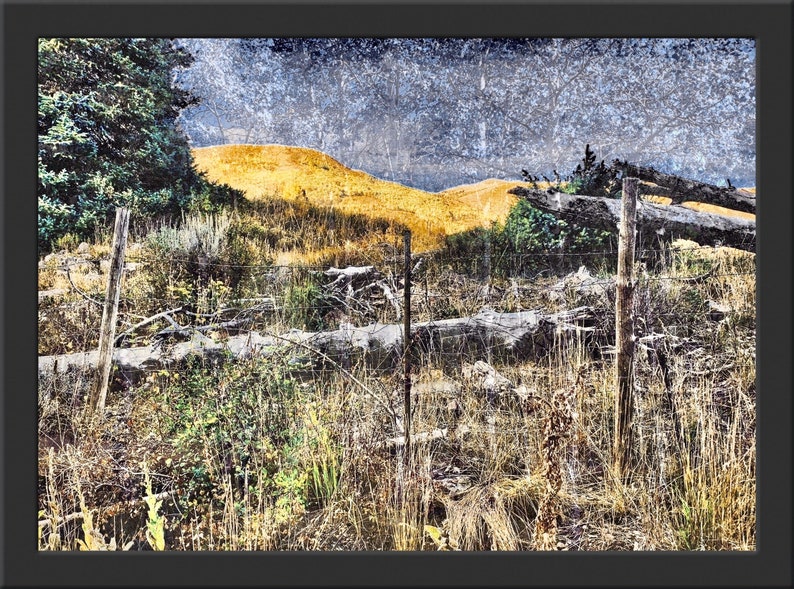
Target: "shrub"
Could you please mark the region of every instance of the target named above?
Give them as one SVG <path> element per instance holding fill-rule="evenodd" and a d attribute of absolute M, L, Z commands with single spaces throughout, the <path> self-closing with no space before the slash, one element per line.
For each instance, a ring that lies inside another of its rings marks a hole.
<path fill-rule="evenodd" d="M 569 194 L 577 194 L 593 196 L 602 196 L 615 197 L 619 194 L 621 186 L 617 179 L 618 171 L 610 166 L 606 166 L 603 160 L 596 165 L 597 158 L 588 143 L 585 148 L 585 155 L 581 162 L 567 179 L 568 185 L 562 190 Z"/>
<path fill-rule="evenodd" d="M 145 243 L 146 270 L 145 295 L 161 299 L 165 298 L 191 306 L 194 312 L 210 313 L 218 311 L 230 296 L 235 296 L 244 293 L 244 280 L 249 276 L 256 261 L 256 249 L 241 233 L 231 230 L 235 222 L 226 211 L 214 214 L 194 213 L 184 216 L 180 226 L 167 225 L 149 235 Z"/>
<path fill-rule="evenodd" d="M 300 283 L 287 287 L 284 297 L 284 320 L 291 326 L 310 331 L 318 331 L 324 329 L 324 315 L 333 307 L 324 299 L 322 289 L 310 278 Z"/>
<path fill-rule="evenodd" d="M 211 510 L 224 509 L 228 517 L 256 517 L 255 512 L 271 514 L 275 525 L 290 527 L 304 514 L 308 506 L 325 504 L 335 492 L 339 475 L 341 450 L 335 437 L 317 418 L 328 416 L 330 410 L 319 397 L 317 389 L 300 385 L 292 378 L 279 358 L 270 357 L 242 362 L 229 362 L 216 366 L 194 359 L 177 372 L 161 371 L 145 391 L 151 402 L 163 409 L 152 417 L 155 428 L 173 448 L 166 464 L 185 513 L 200 511 L 207 515 Z"/>
<path fill-rule="evenodd" d="M 613 237 L 609 232 L 587 228 L 559 219 L 534 207 L 527 200 L 520 200 L 510 211 L 504 225 L 494 224 L 488 229 L 479 229 L 447 237 L 445 254 L 455 269 L 473 275 L 481 275 L 486 272 L 501 276 L 512 276 L 535 273 L 551 268 L 566 272 L 583 264 L 611 267 L 615 262 L 611 253 L 614 248 Z M 488 267 L 483 266 L 486 256 L 489 261 Z"/>

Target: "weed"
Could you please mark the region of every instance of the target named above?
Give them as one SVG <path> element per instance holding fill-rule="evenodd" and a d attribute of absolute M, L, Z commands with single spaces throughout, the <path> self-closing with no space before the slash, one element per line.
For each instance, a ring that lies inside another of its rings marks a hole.
<path fill-rule="evenodd" d="M 145 502 L 148 507 L 146 527 L 146 537 L 147 541 L 154 551 L 163 551 L 165 548 L 165 541 L 164 532 L 165 518 L 158 513 L 162 505 L 162 501 L 156 497 L 152 490 L 152 484 L 147 463 L 144 459 L 143 468 L 146 494 L 145 497 Z"/>

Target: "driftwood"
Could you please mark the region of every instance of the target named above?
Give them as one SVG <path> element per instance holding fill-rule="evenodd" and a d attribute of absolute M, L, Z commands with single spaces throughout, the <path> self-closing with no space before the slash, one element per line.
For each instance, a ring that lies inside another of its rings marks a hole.
<path fill-rule="evenodd" d="M 637 209 L 637 231 L 645 235 L 655 235 L 664 242 L 680 237 L 705 245 L 722 245 L 755 252 L 756 230 L 755 221 L 747 219 L 694 211 L 681 206 L 658 205 L 644 201 Z M 621 204 L 620 199 L 567 194 L 551 190 L 547 191 L 516 186 L 508 192 L 526 199 L 533 205 L 562 219 L 582 225 L 617 233 Z"/>
<path fill-rule="evenodd" d="M 645 182 L 651 182 L 662 188 L 658 191 L 654 189 L 653 193 L 670 197 L 673 204 L 680 204 L 686 200 L 695 201 L 716 205 L 731 209 L 756 214 L 756 199 L 752 194 L 730 187 L 720 187 L 713 185 L 659 172 L 649 167 L 640 166 L 617 160 L 611 166 L 622 172 L 624 177 L 636 177 Z"/>
<path fill-rule="evenodd" d="M 278 354 L 285 356 L 297 372 L 313 370 L 331 362 L 346 369 L 361 364 L 374 369 L 393 370 L 402 359 L 402 326 L 398 324 L 375 324 L 362 327 L 346 325 L 335 331 L 319 332 L 291 331 L 283 335 L 263 335 L 254 331 L 217 342 L 195 330 L 191 339 L 170 345 L 156 343 L 152 345 L 114 350 L 113 360 L 123 378 L 133 383 L 150 371 L 180 367 L 190 356 L 196 356 L 209 363 L 219 363 L 226 360 Z M 595 317 L 590 307 L 579 308 L 552 314 L 529 311 L 506 313 L 484 310 L 474 316 L 413 324 L 411 332 L 415 354 L 458 363 L 465 358 L 478 359 L 488 352 L 493 357 L 542 357 L 560 343 L 590 336 Z M 97 351 L 83 353 L 39 357 L 38 363 L 40 387 L 43 380 L 96 369 Z"/>

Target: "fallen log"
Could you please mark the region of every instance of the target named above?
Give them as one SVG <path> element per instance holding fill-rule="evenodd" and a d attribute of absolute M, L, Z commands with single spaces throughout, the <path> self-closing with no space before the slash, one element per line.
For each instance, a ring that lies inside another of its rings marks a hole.
<path fill-rule="evenodd" d="M 756 214 L 756 198 L 752 195 L 734 188 L 722 187 L 659 172 L 651 167 L 645 167 L 616 160 L 613 164 L 613 168 L 621 171 L 624 177 L 636 177 L 645 182 L 650 182 L 662 187 L 661 195 L 670 197 L 673 204 L 680 204 L 686 200 L 712 204 L 739 211 Z"/>
<path fill-rule="evenodd" d="M 756 229 L 754 220 L 695 211 L 681 206 L 659 205 L 643 201 L 637 209 L 637 229 L 639 233 L 654 236 L 664 241 L 680 238 L 691 240 L 703 245 L 728 246 L 747 251 L 755 251 Z M 620 216 L 621 201 L 617 199 L 578 195 L 572 195 L 551 190 L 546 191 L 518 186 L 508 191 L 513 194 L 526 199 L 533 205 L 562 219 L 582 225 L 617 233 Z"/>
<path fill-rule="evenodd" d="M 121 377 L 132 384 L 151 371 L 180 368 L 193 355 L 212 365 L 232 359 L 280 355 L 298 372 L 311 374 L 313 370 L 335 364 L 345 369 L 358 365 L 381 370 L 392 370 L 400 364 L 402 353 L 402 325 L 374 323 L 360 328 L 347 324 L 335 331 L 319 332 L 291 331 L 283 335 L 261 334 L 255 331 L 230 337 L 225 341 L 215 341 L 195 331 L 191 339 L 169 345 L 159 344 L 114 350 L 113 361 Z M 533 311 L 506 313 L 484 310 L 474 316 L 413 324 L 411 332 L 415 354 L 460 364 L 465 359 L 477 360 L 487 352 L 493 357 L 513 357 L 520 358 L 541 357 L 563 342 L 591 336 L 595 315 L 590 307 L 580 307 L 571 310 L 550 314 Z M 70 374 L 81 374 L 97 369 L 97 350 L 83 353 L 38 357 L 39 388 Z"/>
<path fill-rule="evenodd" d="M 447 438 L 450 434 L 450 428 L 438 428 L 431 431 L 412 434 L 410 438 L 412 445 L 430 442 L 440 439 Z M 391 450 L 405 446 L 405 434 L 386 439 L 383 443 L 384 447 Z M 462 425 L 452 431 L 453 436 L 461 437 L 466 434 L 470 433 L 471 429 L 466 425 Z"/>

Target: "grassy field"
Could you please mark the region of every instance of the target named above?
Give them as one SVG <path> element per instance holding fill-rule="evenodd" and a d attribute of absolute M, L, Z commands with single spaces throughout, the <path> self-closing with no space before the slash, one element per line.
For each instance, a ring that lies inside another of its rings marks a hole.
<path fill-rule="evenodd" d="M 205 172 L 210 180 L 222 182 L 244 191 L 249 199 L 256 203 L 282 200 L 295 206 L 313 206 L 344 215 L 365 216 L 368 221 L 381 220 L 388 228 L 383 237 L 391 243 L 406 228 L 411 230 L 417 251 L 437 249 L 446 235 L 458 233 L 499 220 L 503 221 L 517 197 L 507 193 L 508 189 L 521 183 L 498 182 L 492 181 L 437 193 L 431 193 L 376 178 L 361 171 L 349 169 L 327 155 L 310 149 L 273 145 L 232 145 L 194 149 L 196 168 Z M 300 252 L 295 252 L 296 260 L 305 257 L 308 244 L 303 240 Z"/>
<path fill-rule="evenodd" d="M 195 327 L 242 317 L 260 333 L 286 334 L 295 329 L 335 329 L 345 324 L 400 323 L 400 317 L 378 286 L 358 295 L 368 309 L 328 297 L 327 265 L 374 264 L 398 301 L 402 297 L 399 256 L 403 228 L 410 228 L 424 264 L 414 277 L 411 313 L 414 322 L 471 316 L 484 308 L 506 312 L 531 309 L 549 313 L 587 305 L 597 318 L 587 339 L 552 339 L 537 357 L 416 359 L 412 432 L 444 434 L 414 445 L 404 466 L 394 441 L 400 434 L 403 382 L 400 369 L 377 371 L 355 362 L 306 367 L 307 350 L 299 347 L 218 366 L 197 360 L 171 369 L 153 369 L 137 381 L 114 375 L 104 420 L 91 428 L 84 406 L 91 373 L 39 378 L 39 550 L 755 550 L 756 544 L 755 254 L 727 248 L 704 248 L 683 240 L 664 246 L 652 262 L 638 263 L 635 307 L 638 342 L 632 471 L 627 482 L 615 476 L 611 458 L 614 397 L 614 285 L 604 267 L 589 267 L 591 277 L 546 269 L 531 276 L 470 275 L 445 258 L 444 237 L 505 219 L 514 200 L 506 191 L 518 183 L 490 180 L 433 194 L 379 180 L 311 150 L 276 146 L 228 146 L 195 150 L 197 164 L 209 177 L 245 191 L 249 201 L 236 212 L 189 216 L 178 226 L 154 227 L 136 236 L 126 258 L 133 266 L 125 274 L 118 332 L 167 309 L 178 323 Z M 64 239 L 61 251 L 40 262 L 39 355 L 94 350 L 102 311 L 88 298 L 102 299 L 109 243 L 101 239 L 84 247 Z M 125 346 L 170 345 L 154 336 L 170 324 L 163 318 L 134 331 Z M 502 386 L 494 397 L 476 359 L 497 372 Z M 225 341 L 229 332 L 204 331 L 213 341 Z"/>

